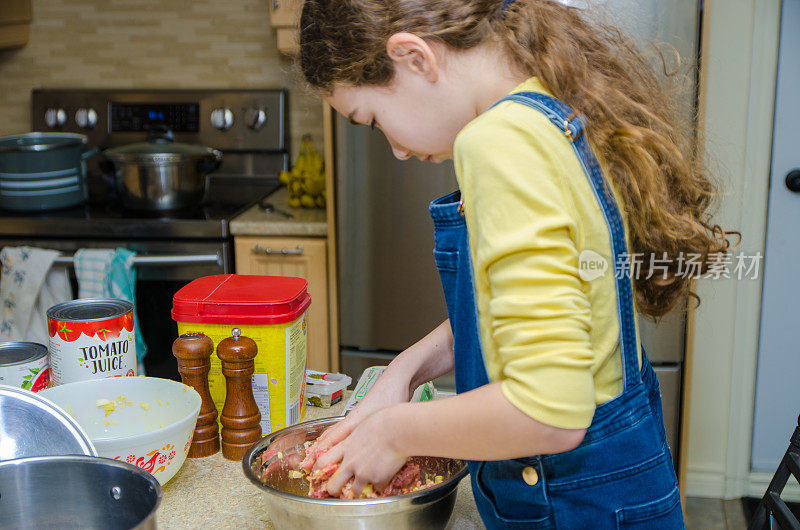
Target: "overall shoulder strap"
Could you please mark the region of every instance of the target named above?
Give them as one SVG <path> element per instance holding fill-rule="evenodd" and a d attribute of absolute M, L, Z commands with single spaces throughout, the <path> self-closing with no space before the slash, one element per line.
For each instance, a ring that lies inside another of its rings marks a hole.
<path fill-rule="evenodd" d="M 625 236 L 624 224 L 612 192 L 606 181 L 599 163 L 584 133 L 585 124 L 582 119 L 565 104 L 557 99 L 539 92 L 517 92 L 500 99 L 494 106 L 504 101 L 513 101 L 535 109 L 542 113 L 568 138 L 590 184 L 603 214 L 609 233 L 614 261 L 609 268 L 615 276 L 621 349 L 624 372 L 624 388 L 628 389 L 640 381 L 636 340 L 635 313 L 633 301 L 633 293 L 630 278 L 631 268 L 626 266 L 617 274 L 617 265 L 627 265 L 629 257 Z"/>

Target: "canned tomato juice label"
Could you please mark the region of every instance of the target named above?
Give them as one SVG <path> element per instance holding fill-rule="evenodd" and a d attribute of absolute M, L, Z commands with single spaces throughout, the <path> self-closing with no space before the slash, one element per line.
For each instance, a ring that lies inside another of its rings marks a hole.
<path fill-rule="evenodd" d="M 53 306 L 47 312 L 48 322 L 50 362 L 54 386 L 82 380 L 136 375 L 137 366 L 134 327 L 133 304 L 124 300 L 112 299 L 78 299 Z"/>
<path fill-rule="evenodd" d="M 9 342 L 0 344 L 0 385 L 7 385 L 35 392 L 50 387 L 50 374 L 47 347 L 41 344 L 29 342 Z"/>

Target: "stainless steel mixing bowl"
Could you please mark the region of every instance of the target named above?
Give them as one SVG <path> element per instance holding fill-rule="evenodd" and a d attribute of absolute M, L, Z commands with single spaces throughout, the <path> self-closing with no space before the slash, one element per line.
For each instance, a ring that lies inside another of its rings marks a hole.
<path fill-rule="evenodd" d="M 304 478 L 290 479 L 288 471 L 295 468 L 305 455 L 304 442 L 314 440 L 327 428 L 343 418 L 339 417 L 305 422 L 270 434 L 255 444 L 243 458 L 244 473 L 252 482 L 264 491 L 269 515 L 275 527 L 279 529 L 361 529 L 444 529 L 454 509 L 458 483 L 468 473 L 465 461 L 444 458 L 414 457 L 423 473 L 429 475 L 442 475 L 445 479 L 436 486 L 409 494 L 373 499 L 344 500 L 311 498 L 302 493 L 309 487 Z M 282 453 L 279 459 L 277 451 Z"/>
<path fill-rule="evenodd" d="M 157 481 L 148 473 L 132 465 L 111 459 L 89 456 L 50 456 L 14 459 L 0 462 L 0 529 L 58 529 L 69 528 L 92 529 L 152 529 L 156 527 L 155 514 L 161 500 L 161 489 Z"/>

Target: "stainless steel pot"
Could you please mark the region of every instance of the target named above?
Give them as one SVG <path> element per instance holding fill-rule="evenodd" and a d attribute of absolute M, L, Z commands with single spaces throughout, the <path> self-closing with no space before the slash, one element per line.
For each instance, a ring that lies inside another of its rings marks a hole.
<path fill-rule="evenodd" d="M 117 190 L 124 207 L 137 210 L 177 210 L 198 206 L 204 199 L 206 188 L 206 175 L 218 169 L 223 155 L 217 150 L 202 146 L 175 142 L 171 131 L 162 128 L 150 131 L 146 141 L 105 150 L 104 155 L 113 163 Z"/>
<path fill-rule="evenodd" d="M 381 498 L 349 500 L 311 498 L 300 493 L 308 487 L 304 479 L 291 479 L 288 472 L 305 456 L 304 442 L 316 439 L 325 429 L 342 419 L 338 417 L 305 422 L 270 434 L 255 444 L 242 459 L 244 473 L 254 484 L 266 492 L 265 498 L 270 518 L 277 529 L 292 529 L 327 530 L 331 528 L 368 530 L 373 529 L 444 529 L 454 509 L 458 483 L 468 473 L 466 461 L 443 458 L 420 458 L 416 460 L 424 473 L 443 476 L 444 480 L 436 486 L 409 494 Z"/>
<path fill-rule="evenodd" d="M 31 528 L 77 528 L 156 529 L 156 512 L 162 497 L 161 489 L 156 479 L 143 470 L 121 461 L 89 456 L 51 456 L 25 458 L 0 462 L 0 529 Z"/>

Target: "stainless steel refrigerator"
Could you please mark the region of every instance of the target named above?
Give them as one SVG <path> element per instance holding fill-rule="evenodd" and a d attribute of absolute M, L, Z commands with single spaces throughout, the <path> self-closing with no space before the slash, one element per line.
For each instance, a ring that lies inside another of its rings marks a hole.
<path fill-rule="evenodd" d="M 368 366 L 388 363 L 398 353 L 423 336 L 446 318 L 445 305 L 433 259 L 433 228 L 427 208 L 430 201 L 458 188 L 451 162 L 437 165 L 410 160 L 397 161 L 382 133 L 351 124 L 339 115 L 336 127 L 337 165 L 339 308 L 342 369 L 355 379 Z M 659 42 L 669 42 L 680 54 L 684 63 L 697 63 L 702 0 L 601 0 L 595 2 L 609 19 L 619 24 L 633 36 Z M 656 325 L 640 318 L 640 329 L 644 346 L 660 380 L 668 438 L 676 458 L 680 415 L 681 375 L 684 355 L 685 317 L 680 308 Z M 691 85 L 684 92 L 681 110 L 690 127 L 695 108 L 694 73 L 680 78 Z M 439 386 L 455 388 L 450 376 L 437 381 Z M 674 59 L 667 55 L 667 68 L 675 67 Z"/>

